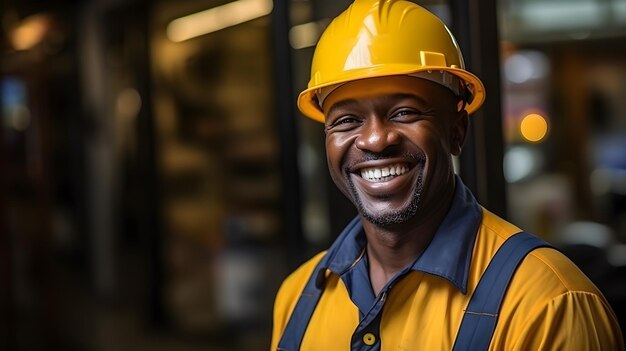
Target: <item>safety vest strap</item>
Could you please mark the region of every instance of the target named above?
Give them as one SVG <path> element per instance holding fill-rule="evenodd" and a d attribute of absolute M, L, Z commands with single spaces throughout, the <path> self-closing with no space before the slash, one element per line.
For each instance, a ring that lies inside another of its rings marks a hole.
<path fill-rule="evenodd" d="M 346 238 L 354 235 L 354 232 L 362 229 L 360 217 L 356 216 L 344 229 L 335 242 L 329 249 L 324 256 L 318 263 L 314 269 L 305 286 L 291 315 L 278 345 L 277 350 L 282 351 L 294 351 L 299 350 L 305 333 L 311 318 L 324 289 L 326 276 L 326 270 L 333 258 L 338 253 L 342 243 Z"/>
<path fill-rule="evenodd" d="M 324 287 L 325 273 L 328 255 L 325 255 L 315 268 L 304 289 L 300 296 L 298 301 L 291 315 L 278 346 L 277 350 L 282 351 L 296 351 L 300 349 L 301 343 L 310 320 L 322 293 Z"/>
<path fill-rule="evenodd" d="M 462 320 L 453 349 L 454 351 L 469 350 L 488 350 L 496 325 L 501 304 L 510 281 L 515 271 L 525 256 L 533 250 L 540 247 L 551 247 L 548 243 L 526 232 L 520 232 L 508 238 L 495 254 L 481 278 L 471 298 Z"/>

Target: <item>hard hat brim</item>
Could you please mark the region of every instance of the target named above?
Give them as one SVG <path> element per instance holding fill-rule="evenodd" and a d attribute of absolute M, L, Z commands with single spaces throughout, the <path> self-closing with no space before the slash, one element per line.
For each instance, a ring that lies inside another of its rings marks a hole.
<path fill-rule="evenodd" d="M 371 67 L 361 72 L 346 72 L 346 77 L 340 77 L 328 82 L 310 87 L 299 94 L 297 104 L 300 111 L 306 116 L 316 121 L 323 123 L 325 122 L 325 117 L 318 103 L 316 94 L 320 88 L 364 79 L 400 75 L 408 75 L 419 72 L 428 71 L 446 71 L 459 77 L 469 89 L 473 97 L 465 106 L 468 115 L 474 113 L 483 103 L 485 99 L 485 89 L 483 84 L 479 78 L 473 74 L 465 70 L 452 67 L 443 67 L 431 66 L 425 67 L 421 66 L 417 68 L 415 66 L 405 67 L 389 67 L 389 64 L 384 66 Z M 357 80 L 353 77 L 359 77 Z"/>

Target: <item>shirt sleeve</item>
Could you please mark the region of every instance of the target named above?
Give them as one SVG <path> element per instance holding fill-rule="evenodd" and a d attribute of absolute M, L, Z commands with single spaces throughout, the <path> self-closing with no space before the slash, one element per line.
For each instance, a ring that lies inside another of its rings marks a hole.
<path fill-rule="evenodd" d="M 624 340 L 614 313 L 603 298 L 590 292 L 575 292 L 570 291 L 553 299 L 533 313 L 528 316 L 525 327 L 514 345 L 513 350 L 609 350 L 624 351 Z"/>

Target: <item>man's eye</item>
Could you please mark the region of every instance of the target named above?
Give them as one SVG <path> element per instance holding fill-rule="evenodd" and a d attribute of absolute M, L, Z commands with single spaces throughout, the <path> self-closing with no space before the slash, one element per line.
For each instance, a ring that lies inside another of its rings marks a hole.
<path fill-rule="evenodd" d="M 417 119 L 424 115 L 422 112 L 416 110 L 410 109 L 404 109 L 396 112 L 391 116 L 391 119 L 403 121 L 411 121 L 415 119 Z"/>
<path fill-rule="evenodd" d="M 357 122 L 356 118 L 349 116 L 345 117 L 343 117 L 339 119 L 334 123 L 335 125 L 344 124 L 356 123 Z"/>
<path fill-rule="evenodd" d="M 329 128 L 348 128 L 357 124 L 360 121 L 355 117 L 350 115 L 346 115 L 337 119 L 333 122 L 330 124 Z"/>

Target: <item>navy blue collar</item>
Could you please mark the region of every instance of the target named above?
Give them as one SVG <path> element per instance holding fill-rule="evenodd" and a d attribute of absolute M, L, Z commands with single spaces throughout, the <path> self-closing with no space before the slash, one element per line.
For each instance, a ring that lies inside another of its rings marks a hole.
<path fill-rule="evenodd" d="M 467 282 L 473 248 L 479 225 L 482 219 L 482 209 L 470 191 L 457 175 L 455 194 L 449 211 L 437 230 L 431 242 L 410 269 L 442 277 L 451 283 L 464 294 L 467 292 Z M 329 269 L 336 274 L 342 275 L 352 268 L 361 256 L 366 244 L 366 239 L 359 215 L 345 228 L 329 249 L 320 268 Z"/>

